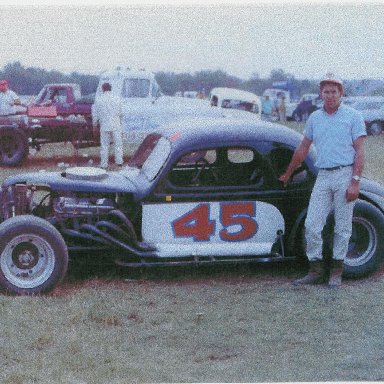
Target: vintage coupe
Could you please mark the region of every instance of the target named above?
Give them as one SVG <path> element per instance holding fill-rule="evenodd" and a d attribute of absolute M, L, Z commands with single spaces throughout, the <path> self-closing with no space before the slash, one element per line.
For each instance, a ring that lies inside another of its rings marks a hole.
<path fill-rule="evenodd" d="M 68 255 L 81 258 L 81 252 L 102 254 L 125 267 L 198 263 L 234 263 L 280 261 L 301 258 L 304 254 L 303 226 L 309 199 L 317 171 L 314 165 L 315 151 L 311 151 L 305 162 L 294 174 L 290 183 L 285 188 L 278 178 L 285 169 L 302 136 L 296 132 L 277 124 L 227 118 L 215 119 L 204 118 L 179 121 L 168 124 L 148 134 L 124 168 L 120 171 L 108 172 L 98 168 L 84 167 L 70 168 L 63 172 L 43 172 L 19 174 L 8 177 L 1 186 L 0 205 L 0 284 L 5 291 L 18 294 L 34 294 L 49 291 L 61 281 L 67 271 Z M 344 272 L 350 276 L 363 276 L 375 270 L 381 260 L 384 244 L 384 189 L 377 183 L 363 178 L 361 182 L 361 194 L 354 211 L 353 232 Z"/>

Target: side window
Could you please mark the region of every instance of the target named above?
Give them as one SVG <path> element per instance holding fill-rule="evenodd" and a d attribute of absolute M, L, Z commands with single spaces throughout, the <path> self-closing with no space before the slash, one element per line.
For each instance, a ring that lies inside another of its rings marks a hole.
<path fill-rule="evenodd" d="M 53 100 L 51 100 L 55 103 L 66 103 L 67 101 L 67 93 L 65 89 L 57 89 L 53 96 Z"/>
<path fill-rule="evenodd" d="M 277 178 L 285 172 L 290 162 L 294 152 L 294 150 L 289 148 L 282 147 L 278 147 L 271 150 L 268 156 L 270 162 L 275 174 L 274 176 Z M 291 185 L 300 184 L 306 182 L 308 178 L 308 171 L 304 162 L 293 174 L 291 180 Z"/>
<path fill-rule="evenodd" d="M 203 151 L 190 152 L 179 159 L 169 174 L 169 180 L 172 185 L 176 187 L 210 187 L 215 188 L 219 187 L 238 188 L 255 188 L 260 189 L 264 185 L 263 168 L 263 160 L 261 155 L 257 153 L 252 149 L 243 147 L 238 147 L 234 148 L 220 148 Z"/>
<path fill-rule="evenodd" d="M 227 153 L 226 166 L 223 172 L 223 185 L 241 187 L 251 187 L 259 189 L 264 185 L 263 169 L 263 159 L 261 155 L 250 148 L 242 147 L 236 148 L 228 148 Z"/>
<path fill-rule="evenodd" d="M 191 152 L 181 157 L 173 167 L 169 175 L 169 180 L 171 184 L 177 187 L 186 187 L 207 186 L 214 185 L 217 181 L 217 175 L 215 170 L 216 166 L 215 165 L 217 158 L 217 153 L 215 149 L 209 149 L 211 150 L 195 151 Z"/>

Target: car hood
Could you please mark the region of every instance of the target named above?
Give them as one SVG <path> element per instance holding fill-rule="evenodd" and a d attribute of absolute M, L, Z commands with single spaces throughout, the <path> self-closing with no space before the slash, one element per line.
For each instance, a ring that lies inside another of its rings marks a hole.
<path fill-rule="evenodd" d="M 252 121 L 260 120 L 260 116 L 250 112 L 231 109 L 225 109 L 211 106 L 207 100 L 193 99 L 178 97 L 163 96 L 154 101 L 138 99 L 130 99 L 123 102 L 123 133 L 128 134 L 134 131 L 149 131 L 154 130 L 163 125 L 184 118 L 237 118 L 248 119 Z"/>
<path fill-rule="evenodd" d="M 139 183 L 137 173 L 132 174 L 125 172 L 107 172 L 98 168 L 80 167 L 70 168 L 63 172 L 48 172 L 44 171 L 31 173 L 24 173 L 10 176 L 3 182 L 3 189 L 11 185 L 21 183 L 41 185 L 45 185 L 53 190 L 62 191 L 106 193 L 112 193 L 119 192 L 137 194 L 139 189 L 138 187 Z"/>

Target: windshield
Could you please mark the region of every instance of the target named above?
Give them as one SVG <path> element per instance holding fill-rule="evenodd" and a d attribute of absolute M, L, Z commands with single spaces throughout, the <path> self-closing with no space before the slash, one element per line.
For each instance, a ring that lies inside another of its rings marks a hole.
<path fill-rule="evenodd" d="M 49 91 L 47 87 L 44 87 L 39 93 L 36 98 L 35 104 L 41 104 L 48 101 L 49 100 L 51 96 L 51 92 Z"/>
<path fill-rule="evenodd" d="M 137 97 L 142 98 L 149 97 L 150 89 L 150 80 L 148 79 L 136 79 L 128 78 L 124 80 L 124 82 L 122 90 L 122 97 L 126 98 L 130 98 Z"/>
<path fill-rule="evenodd" d="M 128 163 L 128 166 L 140 169 L 145 175 L 149 181 L 152 181 L 160 171 L 168 157 L 171 151 L 171 145 L 168 139 L 156 133 L 152 133 L 146 137 Z"/>
<path fill-rule="evenodd" d="M 240 100 L 230 99 L 224 99 L 222 102 L 222 108 L 227 108 L 243 110 L 245 111 L 258 113 L 258 106 L 252 102 L 248 102 Z"/>

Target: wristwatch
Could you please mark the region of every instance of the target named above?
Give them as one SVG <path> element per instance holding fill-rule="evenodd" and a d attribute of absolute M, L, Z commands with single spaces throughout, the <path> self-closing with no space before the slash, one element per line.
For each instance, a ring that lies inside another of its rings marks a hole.
<path fill-rule="evenodd" d="M 361 177 L 357 175 L 353 175 L 352 178 L 354 180 L 359 182 L 361 178 L 359 178 Z"/>

